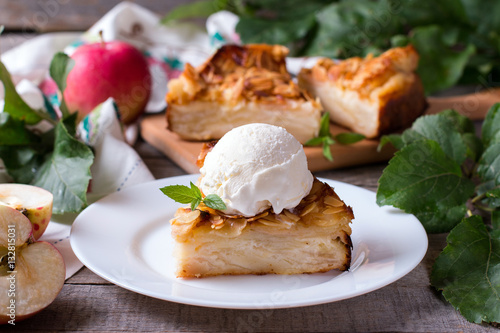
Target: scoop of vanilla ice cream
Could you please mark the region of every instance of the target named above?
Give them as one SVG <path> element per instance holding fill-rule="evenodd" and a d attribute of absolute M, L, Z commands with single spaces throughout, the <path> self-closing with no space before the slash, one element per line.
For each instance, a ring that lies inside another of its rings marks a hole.
<path fill-rule="evenodd" d="M 254 216 L 272 206 L 275 213 L 279 213 L 284 209 L 288 209 L 296 207 L 303 197 L 310 192 L 313 181 L 313 177 L 307 166 L 307 160 L 302 145 L 288 132 L 284 128 L 266 124 L 248 124 L 233 129 L 224 135 L 206 156 L 203 166 L 200 170 L 201 175 L 199 184 L 200 188 L 205 195 L 216 194 L 223 199 L 227 207 L 224 213 L 248 216 Z"/>

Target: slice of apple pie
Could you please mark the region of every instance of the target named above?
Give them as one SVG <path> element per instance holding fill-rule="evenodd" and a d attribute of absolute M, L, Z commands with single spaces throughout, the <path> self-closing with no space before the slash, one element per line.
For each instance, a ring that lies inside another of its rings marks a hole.
<path fill-rule="evenodd" d="M 369 56 L 363 59 L 355 57 L 340 61 L 322 58 L 311 69 L 302 69 L 298 76 L 299 85 L 310 92 L 314 96 L 319 98 L 324 109 L 329 112 L 331 120 L 369 138 L 373 138 L 408 127 L 425 111 L 427 105 L 422 84 L 418 76 L 415 72 L 418 64 L 418 54 L 412 46 L 401 48 L 394 48 L 389 50 L 377 57 Z"/>
<path fill-rule="evenodd" d="M 244 46 L 228 45 L 223 46 L 203 64 L 195 68 L 188 63 L 179 78 L 169 81 L 167 96 L 167 116 L 168 128 L 185 140 L 204 140 L 219 139 L 231 129 L 249 123 L 265 123 L 283 127 L 302 143 L 318 135 L 321 113 L 321 105 L 306 92 L 295 84 L 286 68 L 285 58 L 288 53 L 288 48 L 276 45 L 252 44 Z"/>
<path fill-rule="evenodd" d="M 201 204 L 194 212 L 189 208 L 180 208 L 171 222 L 172 234 L 175 240 L 175 256 L 177 260 L 177 277 L 203 277 L 221 275 L 260 274 L 291 274 L 325 272 L 334 269 L 349 270 L 351 258 L 351 229 L 349 225 L 354 216 L 351 208 L 346 205 L 329 185 L 315 179 L 310 193 L 293 209 L 286 209 L 276 215 L 271 208 L 253 217 L 230 216 Z"/>

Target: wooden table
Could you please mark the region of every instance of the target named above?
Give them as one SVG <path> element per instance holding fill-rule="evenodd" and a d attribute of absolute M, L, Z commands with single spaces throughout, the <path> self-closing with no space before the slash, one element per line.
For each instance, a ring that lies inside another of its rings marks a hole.
<path fill-rule="evenodd" d="M 1 327 L 0 331 L 32 332 L 59 331 L 130 332 L 277 332 L 493 332 L 498 330 L 490 326 L 473 324 L 468 322 L 429 285 L 429 274 L 434 260 L 446 244 L 445 234 L 429 235 L 429 248 L 422 262 L 411 272 L 399 280 L 383 288 L 361 296 L 342 301 L 314 306 L 285 309 L 250 310 L 215 309 L 179 304 L 146 297 L 121 288 L 97 276 L 85 267 L 67 281 L 57 299 L 42 312 L 23 322 L 17 322 L 15 327 L 7 326 Z M 46 26 L 54 25 L 59 30 L 81 30 L 95 21 L 118 1 L 89 1 L 94 7 L 84 5 L 83 1 L 53 0 L 61 5 L 59 9 L 63 16 L 57 15 Z M 376 192 L 377 182 L 386 163 L 344 169 L 316 172 L 316 176 L 347 182 Z M 145 141 L 139 140 L 134 146 L 156 178 L 172 177 L 186 173 Z M 13 2 L 1 1 L 0 6 L 0 22 L 16 33 L 27 27 L 19 26 L 19 20 L 24 16 L 34 17 L 35 9 L 39 11 L 42 2 L 48 5 L 49 1 L 19 1 Z M 22 36 L 12 34 L 2 37 L 2 52 L 30 37 L 24 31 Z M 146 6 L 151 5 L 154 10 L 160 7 L 152 1 L 142 1 Z M 87 8 L 83 12 L 80 7 L 70 10 L 71 2 Z M 162 5 L 163 10 L 177 1 L 168 1 Z"/>

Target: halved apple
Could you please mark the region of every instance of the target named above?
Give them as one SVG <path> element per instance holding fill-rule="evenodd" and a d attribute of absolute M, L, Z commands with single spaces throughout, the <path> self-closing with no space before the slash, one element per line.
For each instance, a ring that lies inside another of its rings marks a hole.
<path fill-rule="evenodd" d="M 33 236 L 35 240 L 39 239 L 45 231 L 52 216 L 53 196 L 49 191 L 36 186 L 20 184 L 12 184 L 0 184 L 0 205 L 6 205 L 22 212 L 31 222 L 33 226 Z"/>
<path fill-rule="evenodd" d="M 62 256 L 54 246 L 46 242 L 32 242 L 32 225 L 28 218 L 16 209 L 0 204 L 0 324 L 14 323 L 34 315 L 52 303 L 61 290 L 65 280 L 65 264 Z"/>

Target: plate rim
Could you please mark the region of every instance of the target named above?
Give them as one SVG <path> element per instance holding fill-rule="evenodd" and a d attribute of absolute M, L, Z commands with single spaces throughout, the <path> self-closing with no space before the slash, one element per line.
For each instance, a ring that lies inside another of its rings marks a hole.
<path fill-rule="evenodd" d="M 424 236 L 425 246 L 420 247 L 420 253 L 414 255 L 414 262 L 405 269 L 400 271 L 396 274 L 391 275 L 381 283 L 374 285 L 356 292 L 338 297 L 332 296 L 325 296 L 320 299 L 300 301 L 294 301 L 270 305 L 266 303 L 262 304 L 258 304 L 246 302 L 233 302 L 230 304 L 226 302 L 215 300 L 210 302 L 204 299 L 195 299 L 175 296 L 171 293 L 167 295 L 160 295 L 156 292 L 147 292 L 135 285 L 131 285 L 115 279 L 95 268 L 79 250 L 75 243 L 75 231 L 81 220 L 80 216 L 85 216 L 84 211 L 92 210 L 95 205 L 111 197 L 123 195 L 124 192 L 129 192 L 140 187 L 149 187 L 166 180 L 171 181 L 177 181 L 178 184 L 183 184 L 196 179 L 200 174 L 189 174 L 162 178 L 131 186 L 124 189 L 107 195 L 91 204 L 80 213 L 75 220 L 71 228 L 70 235 L 70 244 L 76 256 L 87 268 L 100 277 L 120 287 L 133 292 L 153 298 L 182 304 L 212 308 L 231 309 L 245 309 L 249 310 L 290 308 L 316 305 L 335 302 L 352 298 L 366 294 L 382 288 L 397 281 L 409 273 L 417 267 L 423 259 L 428 249 L 428 237 L 426 231 L 416 217 L 410 214 L 402 213 L 406 216 L 412 216 L 417 224 L 416 226 Z M 326 182 L 331 186 L 335 188 L 335 184 L 353 188 L 359 191 L 368 192 L 373 196 L 376 192 L 352 184 L 336 180 L 320 177 L 316 177 L 319 181 Z M 340 274 L 349 274 L 352 272 L 347 271 Z"/>

